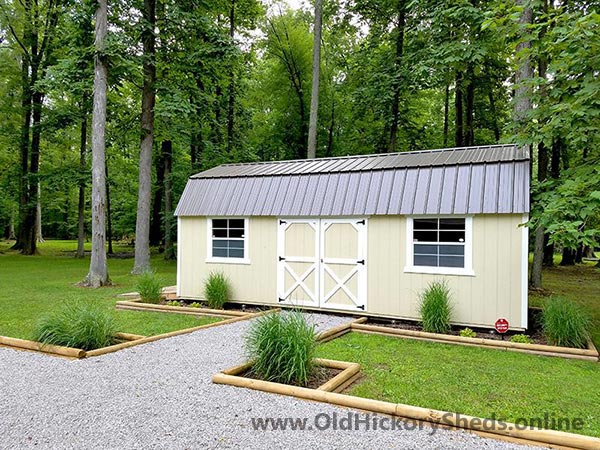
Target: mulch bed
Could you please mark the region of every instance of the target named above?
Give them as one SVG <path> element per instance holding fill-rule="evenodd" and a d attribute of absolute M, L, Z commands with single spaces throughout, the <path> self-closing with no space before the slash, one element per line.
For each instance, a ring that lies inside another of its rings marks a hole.
<path fill-rule="evenodd" d="M 262 306 L 250 305 L 246 305 L 234 303 L 225 303 L 223 310 L 233 310 L 240 311 L 248 313 L 256 313 L 271 309 L 271 308 Z M 193 300 L 162 300 L 160 304 L 162 305 L 175 306 L 172 302 L 175 301 L 179 303 L 179 306 L 186 307 L 191 307 L 191 303 L 201 304 L 201 306 L 192 306 L 200 310 L 205 309 L 212 309 L 207 306 L 205 302 L 201 301 Z"/>
<path fill-rule="evenodd" d="M 509 331 L 503 336 L 492 329 L 486 329 L 474 327 L 469 327 L 476 333 L 476 337 L 485 339 L 510 341 L 511 336 L 518 334 L 527 334 L 530 338 L 533 344 L 551 345 L 545 338 L 539 325 L 539 317 L 540 311 L 535 309 L 530 309 L 529 313 L 530 315 L 529 322 L 532 326 L 524 333 Z M 423 331 L 421 325 L 417 322 L 405 320 L 400 320 L 370 319 L 366 324 L 392 328 L 416 331 Z M 467 328 L 464 326 L 453 326 L 449 334 L 455 336 L 459 336 L 462 329 Z"/>
<path fill-rule="evenodd" d="M 302 386 L 298 384 L 293 383 L 289 383 L 290 385 L 304 387 L 312 389 L 316 389 L 343 371 L 343 370 L 326 367 L 315 367 L 309 379 L 308 384 Z M 251 369 L 247 371 L 238 375 L 239 376 L 252 379 L 264 381 L 270 381 L 257 376 Z"/>

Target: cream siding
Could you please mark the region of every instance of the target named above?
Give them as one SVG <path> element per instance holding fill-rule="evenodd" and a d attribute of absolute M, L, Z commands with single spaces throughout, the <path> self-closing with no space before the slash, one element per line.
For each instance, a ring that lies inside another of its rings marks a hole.
<path fill-rule="evenodd" d="M 454 323 L 491 326 L 498 317 L 506 317 L 513 328 L 522 328 L 522 304 L 524 273 L 523 240 L 526 235 L 519 226 L 524 220 L 521 214 L 473 215 L 472 240 L 473 276 L 405 273 L 406 259 L 406 219 L 402 216 L 373 216 L 368 219 L 367 256 L 367 314 L 412 319 L 417 319 L 418 294 L 433 280 L 447 279 L 454 295 Z M 229 276 L 232 286 L 234 301 L 267 304 L 277 304 L 277 219 L 273 217 L 253 217 L 249 219 L 247 264 L 206 263 L 208 239 L 206 217 L 179 217 L 179 272 L 178 287 L 181 297 L 194 299 L 202 298 L 203 282 L 211 271 L 220 270 Z"/>
<path fill-rule="evenodd" d="M 522 259 L 522 231 L 519 226 L 522 221 L 522 215 L 475 215 L 473 219 L 472 251 L 474 276 L 405 273 L 406 259 L 406 220 L 399 216 L 378 216 L 369 218 L 368 256 L 368 284 L 369 312 L 373 314 L 413 319 L 418 318 L 418 294 L 433 280 L 446 279 L 454 294 L 453 304 L 454 308 L 453 321 L 457 323 L 490 326 L 500 317 L 506 317 L 514 328 L 521 328 Z"/>
<path fill-rule="evenodd" d="M 246 257 L 250 263 L 219 263 L 207 262 L 208 226 L 206 217 L 180 217 L 178 247 L 180 262 L 178 286 L 181 298 L 199 299 L 203 298 L 203 283 L 211 271 L 221 271 L 229 277 L 232 288 L 232 297 L 234 301 L 254 303 L 277 303 L 276 297 L 277 275 L 276 261 L 277 245 L 277 221 L 273 218 L 263 218 L 253 217 L 248 220 L 248 248 Z"/>

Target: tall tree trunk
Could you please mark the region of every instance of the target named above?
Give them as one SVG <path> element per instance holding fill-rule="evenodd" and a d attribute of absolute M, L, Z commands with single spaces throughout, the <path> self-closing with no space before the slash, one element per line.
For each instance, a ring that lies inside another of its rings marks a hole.
<path fill-rule="evenodd" d="M 215 118 L 215 123 L 212 132 L 212 137 L 214 142 L 214 146 L 220 149 L 223 140 L 221 127 L 222 125 L 222 100 L 223 94 L 221 86 L 218 83 L 215 88 L 214 112 Z M 215 80 L 216 84 L 220 81 Z"/>
<path fill-rule="evenodd" d="M 82 117 L 80 127 L 80 157 L 79 161 L 78 206 L 78 239 L 76 255 L 77 258 L 83 258 L 85 254 L 84 248 L 85 240 L 85 186 L 86 184 L 84 176 L 86 169 L 87 135 L 87 114 L 85 110 L 87 102 L 87 94 L 84 94 L 82 101 Z"/>
<path fill-rule="evenodd" d="M 533 19 L 532 10 L 528 5 L 528 0 L 516 0 L 517 5 L 523 7 L 519 20 L 520 32 L 521 36 L 516 48 L 516 53 L 518 56 L 518 61 L 519 65 L 515 75 L 515 85 L 514 118 L 520 126 L 524 126 L 528 114 L 531 109 L 531 91 L 530 82 L 533 76 L 533 70 L 528 51 L 531 47 L 530 34 L 528 28 L 532 23 Z"/>
<path fill-rule="evenodd" d="M 513 115 L 516 123 L 522 129 L 524 128 L 528 114 L 531 109 L 531 92 L 529 83 L 533 76 L 533 71 L 528 51 L 531 45 L 528 27 L 531 25 L 533 19 L 532 10 L 527 4 L 527 0 L 516 0 L 516 4 L 523 7 L 519 20 L 520 34 L 520 38 L 516 48 L 516 53 L 518 56 L 518 67 L 515 76 L 515 94 Z M 530 285 L 535 288 L 541 288 L 541 269 L 535 275 L 530 278 Z"/>
<path fill-rule="evenodd" d="M 397 7 L 397 18 L 395 52 L 394 73 L 392 107 L 391 115 L 390 136 L 387 151 L 392 152 L 396 151 L 399 120 L 399 113 L 401 85 L 401 80 L 402 60 L 404 48 L 404 40 L 406 20 L 405 0 L 398 0 Z"/>
<path fill-rule="evenodd" d="M 544 261 L 545 246 L 548 237 L 545 233 L 543 225 L 538 225 L 535 231 L 535 240 L 532 271 L 530 278 L 530 283 L 532 287 L 538 288 L 542 288 L 542 269 Z M 537 163 L 538 167 L 537 180 L 541 183 L 547 179 L 548 173 L 548 152 L 544 142 L 538 143 L 538 159 Z M 538 76 L 541 78 L 546 78 L 547 64 L 545 57 L 541 57 L 538 62 Z M 546 93 L 546 89 L 543 84 L 540 90 L 540 96 L 545 97 Z"/>
<path fill-rule="evenodd" d="M 300 142 L 297 149 L 296 158 L 301 159 L 307 159 L 307 138 L 308 130 L 306 118 L 306 106 L 304 100 L 303 91 L 297 92 L 299 100 L 300 126 Z"/>
<path fill-rule="evenodd" d="M 454 99 L 455 107 L 455 146 L 460 147 L 464 146 L 463 118 L 463 75 L 458 69 L 455 76 L 455 95 Z"/>
<path fill-rule="evenodd" d="M 83 284 L 93 287 L 98 287 L 110 284 L 107 268 L 105 238 L 106 181 L 105 176 L 105 142 L 107 87 L 107 62 L 104 54 L 107 30 L 107 0 L 98 0 L 96 13 L 95 34 L 95 50 L 94 67 L 95 71 L 94 82 L 93 112 L 92 125 L 92 248 L 89 272 Z"/>
<path fill-rule="evenodd" d="M 444 113 L 443 136 L 443 147 L 446 148 L 448 144 L 448 140 L 449 118 L 449 99 L 450 87 L 448 81 L 445 86 L 444 109 Z"/>
<path fill-rule="evenodd" d="M 581 244 L 577 247 L 575 255 L 575 263 L 582 263 L 584 254 L 584 248 L 583 244 Z"/>
<path fill-rule="evenodd" d="M 173 221 L 172 212 L 172 141 L 162 141 L 161 149 L 162 156 L 164 163 L 164 229 L 164 257 L 167 261 L 175 258 L 175 253 L 172 236 L 172 225 Z"/>
<path fill-rule="evenodd" d="M 40 155 L 41 125 L 41 119 L 43 98 L 43 94 L 34 90 L 32 97 L 32 122 L 31 145 L 28 188 L 29 192 L 25 218 L 21 253 L 25 255 L 34 255 L 37 251 L 36 231 L 37 215 L 38 191 L 39 179 L 38 179 Z M 32 67 L 32 80 L 37 79 L 37 68 Z"/>
<path fill-rule="evenodd" d="M 229 82 L 229 90 L 227 120 L 227 152 L 231 154 L 234 144 L 234 131 L 235 109 L 235 64 L 233 60 L 230 67 Z M 235 35 L 235 7 L 236 5 L 235 0 L 231 0 L 229 15 L 229 35 L 233 46 L 234 43 Z"/>
<path fill-rule="evenodd" d="M 464 142 L 466 146 L 474 146 L 474 126 L 473 122 L 474 118 L 474 101 L 475 89 L 474 78 L 475 78 L 472 66 L 469 66 L 467 73 L 467 82 L 465 100 L 465 137 Z"/>
<path fill-rule="evenodd" d="M 35 234 L 35 239 L 36 243 L 42 243 L 45 241 L 43 237 L 42 223 L 42 219 L 41 200 L 40 201 L 41 193 L 41 186 L 38 181 L 37 190 L 36 217 Z M 69 209 L 68 208 L 69 205 L 67 204 L 65 209 L 65 213 L 67 213 Z M 64 223 L 67 224 L 69 220 L 64 220 Z"/>
<path fill-rule="evenodd" d="M 113 246 L 113 239 L 112 216 L 110 188 L 108 160 L 105 165 L 106 191 L 107 220 L 107 236 L 108 248 L 107 255 L 114 255 Z"/>
<path fill-rule="evenodd" d="M 150 226 L 150 246 L 160 246 L 162 242 L 162 211 L 164 192 L 164 162 L 162 148 L 155 162 L 156 181 L 153 200 L 151 221 Z"/>
<path fill-rule="evenodd" d="M 144 79 L 142 95 L 141 129 L 142 129 L 139 166 L 139 182 L 136 227 L 135 252 L 135 260 L 132 273 L 137 274 L 150 270 L 150 250 L 149 241 L 152 157 L 154 129 L 155 82 L 156 77 L 155 54 L 155 45 L 156 5 L 155 0 L 144 0 L 143 18 L 144 26 L 142 33 L 143 53 L 144 57 L 143 64 Z"/>
<path fill-rule="evenodd" d="M 332 92 L 331 114 L 330 117 L 330 123 L 328 131 L 328 139 L 325 157 L 329 157 L 333 156 L 334 135 L 335 123 L 335 98 Z"/>
<path fill-rule="evenodd" d="M 560 264 L 562 266 L 567 266 L 574 265 L 575 261 L 576 251 L 568 248 L 563 248 L 562 254 L 562 258 Z"/>
<path fill-rule="evenodd" d="M 192 171 L 200 170 L 202 164 L 203 148 L 203 141 L 201 117 L 203 113 L 203 109 L 200 101 L 196 101 L 192 98 L 190 98 L 190 102 L 195 106 L 195 122 L 192 129 L 190 148 L 190 156 Z M 198 90 L 199 96 L 203 95 L 205 91 L 204 83 L 202 81 L 199 75 L 196 78 L 196 86 Z"/>
<path fill-rule="evenodd" d="M 16 238 L 15 227 L 15 223 L 14 216 L 12 213 L 9 220 L 8 232 L 7 239 L 11 240 L 15 240 Z"/>
<path fill-rule="evenodd" d="M 312 81 L 309 126 L 308 134 L 307 155 L 308 158 L 316 158 L 317 134 L 318 118 L 319 96 L 320 72 L 320 63 L 322 20 L 322 0 L 315 0 L 314 25 L 314 35 L 312 61 Z"/>
<path fill-rule="evenodd" d="M 25 230 L 24 225 L 27 213 L 28 195 L 29 152 L 32 105 L 31 107 L 32 95 L 29 78 L 29 64 L 27 55 L 23 55 L 21 59 L 21 111 L 22 117 L 20 142 L 19 146 L 20 154 L 19 195 L 19 221 L 17 235 L 17 240 L 11 249 L 20 250 L 23 248 L 24 234 Z"/>
<path fill-rule="evenodd" d="M 492 126 L 494 134 L 495 141 L 497 144 L 500 140 L 500 129 L 498 124 L 497 115 L 494 96 L 492 87 L 488 92 L 488 99 L 492 116 Z"/>

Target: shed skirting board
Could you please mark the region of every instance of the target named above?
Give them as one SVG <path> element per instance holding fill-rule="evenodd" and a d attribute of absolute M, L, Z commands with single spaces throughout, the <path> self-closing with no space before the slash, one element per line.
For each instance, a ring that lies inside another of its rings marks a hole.
<path fill-rule="evenodd" d="M 452 322 L 459 325 L 492 328 L 498 317 L 506 317 L 512 330 L 523 330 L 526 323 L 525 313 L 527 291 L 523 287 L 526 280 L 524 254 L 526 231 L 520 225 L 525 217 L 521 214 L 478 214 L 472 216 L 472 276 L 405 273 L 404 269 L 407 265 L 407 216 L 368 216 L 367 244 L 366 309 L 346 312 L 377 317 L 418 320 L 418 296 L 433 281 L 442 279 L 447 281 L 453 295 L 454 316 Z M 179 217 L 180 229 L 178 292 L 180 298 L 198 300 L 203 299 L 203 283 L 212 271 L 222 271 L 229 279 L 232 290 L 232 302 L 251 305 L 284 306 L 278 302 L 278 262 L 277 217 L 248 217 L 248 231 L 252 237 L 248 242 L 247 254 L 252 264 L 229 264 L 207 263 L 207 224 L 206 217 Z M 338 312 L 343 310 L 319 307 L 317 302 L 316 310 Z"/>

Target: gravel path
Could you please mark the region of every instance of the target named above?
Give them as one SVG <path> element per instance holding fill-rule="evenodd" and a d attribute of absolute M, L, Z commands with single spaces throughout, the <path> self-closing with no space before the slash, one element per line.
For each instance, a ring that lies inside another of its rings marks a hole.
<path fill-rule="evenodd" d="M 218 371 L 243 362 L 242 336 L 249 322 L 239 322 L 146 344 L 88 360 L 72 361 L 43 355 L 0 348 L 0 449 L 27 448 L 159 448 L 192 449 L 198 448 L 293 449 L 375 448 L 452 449 L 475 448 L 504 449 L 521 447 L 498 441 L 485 439 L 463 432 L 438 430 L 432 435 L 432 429 L 383 431 L 364 430 L 354 431 L 254 431 L 251 418 L 280 417 L 308 418 L 311 425 L 318 414 L 348 416 L 349 410 L 319 403 L 211 383 L 211 376 Z M 347 322 L 348 318 L 315 314 L 310 316 L 321 330 Z"/>

